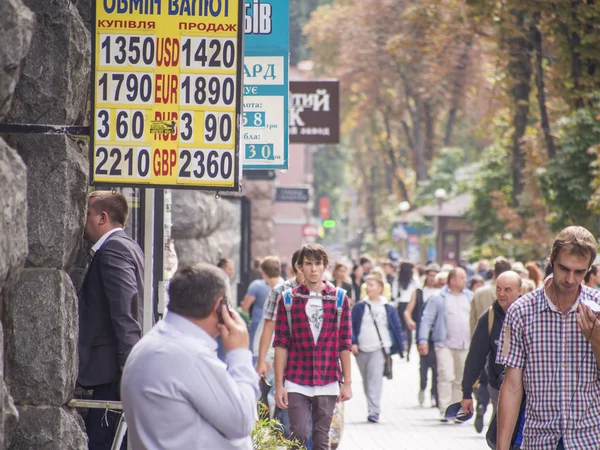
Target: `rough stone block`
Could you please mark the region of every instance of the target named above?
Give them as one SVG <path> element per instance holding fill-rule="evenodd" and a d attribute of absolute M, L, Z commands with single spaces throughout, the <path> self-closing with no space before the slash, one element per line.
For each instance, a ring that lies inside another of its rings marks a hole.
<path fill-rule="evenodd" d="M 29 406 L 19 406 L 19 425 L 10 448 L 12 450 L 87 450 L 87 437 L 84 431 L 84 426 L 81 417 L 76 411 L 63 407 L 47 406 L 43 407 Z"/>
<path fill-rule="evenodd" d="M 260 198 L 268 199 L 272 201 L 274 196 L 274 184 L 275 184 L 273 180 L 244 180 L 243 185 L 243 191 L 245 196 L 252 200 Z"/>
<path fill-rule="evenodd" d="M 206 237 L 217 231 L 228 230 L 235 230 L 239 235 L 239 222 L 232 219 L 240 216 L 240 207 L 238 202 L 230 201 L 223 199 L 215 199 L 214 194 L 188 190 L 174 190 L 172 194 L 172 220 L 173 224 L 172 235 L 174 239 L 189 239 Z"/>
<path fill-rule="evenodd" d="M 15 402 L 19 405 L 63 405 L 71 398 L 75 383 L 78 365 L 77 354 L 77 298 L 71 281 L 66 272 L 53 269 L 24 269 L 17 284 L 8 294 L 4 314 L 5 360 L 5 378 Z"/>
<path fill-rule="evenodd" d="M 17 280 L 27 254 L 27 178 L 26 168 L 18 154 L 0 138 L 0 186 L 2 186 L 2 195 L 0 195 L 0 313 L 2 309 L 2 303 L 1 298 L 13 282 Z"/>
<path fill-rule="evenodd" d="M 1 322 L 0 325 L 0 449 L 5 450 L 10 443 L 18 422 L 18 414 L 11 397 L 4 382 L 3 363 L 3 332 Z"/>
<path fill-rule="evenodd" d="M 14 93 L 11 110 L 8 115 L 9 122 L 20 123 L 34 123 L 66 125 L 81 124 L 85 121 L 86 104 L 89 96 L 90 68 L 90 36 L 76 7 L 76 3 L 69 0 L 40 1 L 36 0 L 23 1 L 35 14 L 37 25 L 34 31 L 29 51 L 23 62 L 20 77 Z"/>
<path fill-rule="evenodd" d="M 65 136 L 50 136 L 10 135 L 9 142 L 23 159 L 27 167 L 27 203 L 29 207 L 27 216 L 29 249 L 26 266 L 49 267 L 60 269 L 68 268 L 74 263 L 83 233 L 87 203 L 88 175 L 88 163 L 76 144 Z"/>
<path fill-rule="evenodd" d="M 5 43 L 9 43 L 9 45 L 0 45 L 0 120 L 8 113 L 11 103 L 11 99 L 17 83 L 20 72 L 20 67 L 23 59 L 28 52 L 34 25 L 34 14 L 19 0 L 4 0 L 0 2 L 0 42 Z"/>

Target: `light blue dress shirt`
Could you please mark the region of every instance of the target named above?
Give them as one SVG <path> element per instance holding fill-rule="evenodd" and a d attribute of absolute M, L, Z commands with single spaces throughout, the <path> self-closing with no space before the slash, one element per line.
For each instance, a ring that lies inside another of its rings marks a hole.
<path fill-rule="evenodd" d="M 239 349 L 228 352 L 225 365 L 216 355 L 217 343 L 210 335 L 187 319 L 169 311 L 164 319 L 139 341 L 129 355 L 123 373 L 121 388 L 121 396 L 129 433 L 129 438 L 134 450 L 221 450 L 236 449 L 251 450 L 253 446 L 250 435 L 256 421 L 256 407 L 259 396 L 258 376 L 252 366 L 252 354 L 249 349 Z"/>

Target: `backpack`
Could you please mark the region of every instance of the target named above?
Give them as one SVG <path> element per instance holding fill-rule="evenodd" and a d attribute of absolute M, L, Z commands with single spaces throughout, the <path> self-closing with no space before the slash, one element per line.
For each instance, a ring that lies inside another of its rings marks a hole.
<path fill-rule="evenodd" d="M 423 295 L 423 291 L 421 288 L 417 288 L 416 291 L 416 301 L 411 315 L 412 319 L 415 323 L 419 323 L 424 309 L 423 306 L 424 306 Z"/>
<path fill-rule="evenodd" d="M 346 290 L 336 287 L 336 295 L 334 296 L 329 295 L 321 296 L 323 300 L 336 301 L 337 317 L 337 325 L 338 331 L 340 326 L 343 307 L 343 301 L 346 294 Z M 308 298 L 310 297 L 310 295 L 300 294 L 296 294 L 292 295 L 292 289 L 286 289 L 282 294 L 287 317 L 288 326 L 291 334 L 292 327 L 291 312 L 292 305 L 293 301 L 293 297 Z"/>

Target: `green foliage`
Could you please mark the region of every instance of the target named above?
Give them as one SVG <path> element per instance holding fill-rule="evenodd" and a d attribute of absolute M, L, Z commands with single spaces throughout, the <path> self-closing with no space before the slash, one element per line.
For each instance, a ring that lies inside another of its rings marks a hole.
<path fill-rule="evenodd" d="M 469 184 L 469 189 L 474 197 L 473 205 L 467 216 L 468 220 L 472 221 L 475 227 L 474 238 L 476 244 L 482 245 L 495 236 L 502 235 L 506 230 L 506 224 L 498 218 L 494 212 L 493 201 L 494 201 L 493 192 L 504 196 L 509 199 L 512 191 L 512 179 L 510 171 L 509 154 L 508 148 L 499 142 L 483 150 L 480 162 L 476 163 L 476 171 Z"/>
<path fill-rule="evenodd" d="M 309 20 L 312 12 L 320 6 L 331 3 L 331 0 L 290 0 L 290 63 L 293 67 L 300 61 L 305 60 L 309 58 L 309 53 L 306 42 L 306 38 L 302 33 L 303 28 Z"/>
<path fill-rule="evenodd" d="M 438 154 L 433 160 L 428 173 L 429 179 L 421 183 L 417 189 L 415 195 L 415 205 L 418 206 L 435 203 L 435 191 L 438 189 L 444 189 L 448 197 L 452 197 L 466 189 L 466 182 L 465 178 L 470 171 L 466 165 L 465 151 L 461 148 L 447 147 L 439 150 Z"/>
<path fill-rule="evenodd" d="M 557 141 L 557 156 L 548 163 L 544 169 L 539 170 L 539 178 L 545 200 L 550 212 L 550 221 L 552 229 L 556 231 L 573 224 L 584 226 L 596 234 L 600 231 L 598 224 L 598 216 L 591 213 L 588 207 L 588 202 L 592 194 L 592 182 L 593 176 L 591 166 L 596 157 L 588 152 L 591 147 L 600 143 L 600 123 L 597 119 L 600 110 L 597 106 L 591 108 L 578 110 L 569 116 L 558 121 L 559 137 Z"/>
<path fill-rule="evenodd" d="M 305 450 L 305 447 L 300 444 L 296 439 L 291 440 L 284 437 L 283 432 L 283 426 L 279 421 L 269 418 L 268 407 L 261 402 L 258 405 L 259 418 L 251 434 L 254 450 L 271 450 L 294 449 Z"/>
<path fill-rule="evenodd" d="M 330 202 L 330 218 L 341 224 L 344 218 L 347 214 L 344 209 L 342 202 L 343 189 L 346 183 L 345 172 L 346 174 L 346 159 L 341 146 L 321 146 L 313 155 L 313 179 L 314 201 L 313 215 L 319 218 L 319 199 L 322 197 L 328 197 Z M 335 240 L 342 232 L 342 226 L 335 226 L 337 227 L 326 230 L 326 236 Z"/>

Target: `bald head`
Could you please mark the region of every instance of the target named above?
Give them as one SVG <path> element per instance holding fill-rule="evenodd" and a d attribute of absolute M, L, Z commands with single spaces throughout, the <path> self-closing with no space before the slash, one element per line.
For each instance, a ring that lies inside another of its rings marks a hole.
<path fill-rule="evenodd" d="M 496 281 L 496 296 L 499 304 L 505 312 L 515 300 L 516 301 L 519 296 L 522 283 L 522 280 L 519 274 L 514 271 L 510 270 L 500 274 Z"/>

